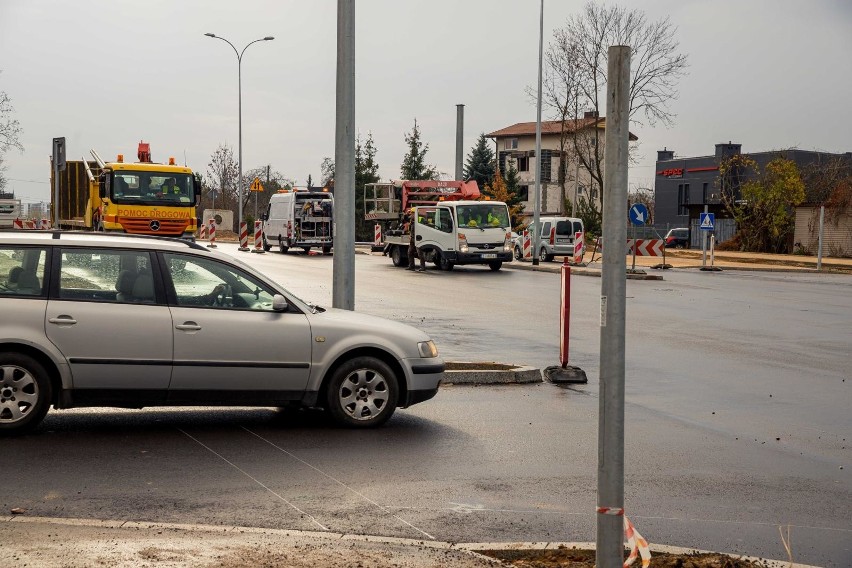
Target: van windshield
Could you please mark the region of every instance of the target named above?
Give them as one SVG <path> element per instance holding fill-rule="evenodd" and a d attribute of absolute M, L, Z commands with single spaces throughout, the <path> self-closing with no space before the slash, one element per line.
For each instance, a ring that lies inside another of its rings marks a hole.
<path fill-rule="evenodd" d="M 457 208 L 459 226 L 477 227 L 509 228 L 509 222 L 508 207 L 504 204 L 490 204 L 486 203 L 471 205 L 459 205 Z"/>

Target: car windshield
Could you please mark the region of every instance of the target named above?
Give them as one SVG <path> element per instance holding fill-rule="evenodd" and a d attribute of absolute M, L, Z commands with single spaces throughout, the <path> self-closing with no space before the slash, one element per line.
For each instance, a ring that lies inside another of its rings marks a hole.
<path fill-rule="evenodd" d="M 191 207 L 195 205 L 194 185 L 192 175 L 183 173 L 175 173 L 151 171 L 137 171 L 121 170 L 115 172 L 112 179 L 112 196 L 114 201 L 119 204 L 162 205 Z"/>
<path fill-rule="evenodd" d="M 508 210 L 505 204 L 493 204 L 483 203 L 474 205 L 460 205 L 457 209 L 459 219 L 458 223 L 461 228 L 462 226 L 486 228 L 486 227 L 501 228 L 510 228 Z"/>

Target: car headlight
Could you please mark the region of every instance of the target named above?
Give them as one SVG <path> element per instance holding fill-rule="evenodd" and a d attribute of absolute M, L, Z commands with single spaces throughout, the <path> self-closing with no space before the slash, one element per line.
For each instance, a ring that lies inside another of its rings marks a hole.
<path fill-rule="evenodd" d="M 438 352 L 437 348 L 432 340 L 427 341 L 418 343 L 418 348 L 420 356 L 424 358 L 433 358 L 438 356 Z"/>

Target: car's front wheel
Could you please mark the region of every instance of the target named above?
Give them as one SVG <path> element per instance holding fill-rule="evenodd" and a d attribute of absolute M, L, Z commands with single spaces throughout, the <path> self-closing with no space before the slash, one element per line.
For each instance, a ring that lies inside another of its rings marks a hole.
<path fill-rule="evenodd" d="M 52 396 L 52 387 L 46 371 L 38 361 L 26 355 L 18 353 L 0 353 L 0 434 L 20 433 L 31 429 L 39 424 L 47 413 Z"/>
<path fill-rule="evenodd" d="M 377 427 L 387 421 L 395 410 L 398 400 L 398 386 L 395 374 L 387 364 L 375 357 L 363 356 L 346 362 L 336 369 L 328 384 L 326 395 L 327 408 L 335 421 L 342 426 L 357 428 Z"/>

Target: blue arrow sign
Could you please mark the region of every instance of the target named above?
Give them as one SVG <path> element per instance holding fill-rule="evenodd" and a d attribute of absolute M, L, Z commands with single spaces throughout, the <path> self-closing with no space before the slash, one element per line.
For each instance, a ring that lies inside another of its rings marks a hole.
<path fill-rule="evenodd" d="M 714 230 L 715 222 L 715 213 L 700 213 L 700 218 L 699 229 L 702 230 L 710 231 Z"/>
<path fill-rule="evenodd" d="M 639 203 L 632 205 L 629 211 L 629 217 L 631 224 L 639 226 L 643 225 L 649 220 L 649 212 L 647 208 L 644 204 Z"/>

